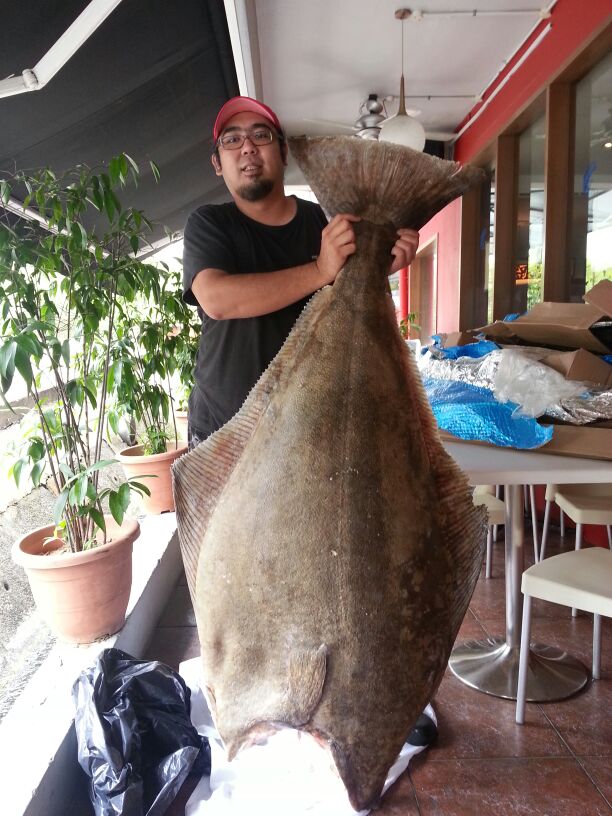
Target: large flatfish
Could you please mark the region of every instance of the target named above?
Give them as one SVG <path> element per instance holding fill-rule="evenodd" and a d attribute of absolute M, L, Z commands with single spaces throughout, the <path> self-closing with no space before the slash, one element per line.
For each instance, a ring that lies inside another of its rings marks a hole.
<path fill-rule="evenodd" d="M 232 420 L 173 466 L 179 536 L 201 642 L 204 684 L 214 719 L 231 759 L 242 746 L 278 727 L 307 730 L 329 749 L 355 809 L 376 804 L 388 772 L 413 724 L 438 687 L 479 573 L 485 538 L 485 511 L 473 507 L 467 479 L 443 449 L 414 361 L 399 333 L 386 278 L 397 227 L 421 227 L 437 210 L 481 179 L 481 172 L 398 147 L 350 138 L 292 139 L 291 149 L 327 213 L 352 212 L 364 217 L 356 226 L 357 250 L 333 284 L 312 296 L 284 345 Z"/>

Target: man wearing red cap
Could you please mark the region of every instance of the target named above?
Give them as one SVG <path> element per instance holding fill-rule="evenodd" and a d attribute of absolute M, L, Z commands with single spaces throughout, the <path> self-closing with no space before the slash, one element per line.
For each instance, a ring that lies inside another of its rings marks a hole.
<path fill-rule="evenodd" d="M 213 126 L 214 150 L 212 161 L 216 174 L 222 177 L 234 201 L 225 205 L 203 205 L 191 214 L 184 231 L 184 295 L 186 302 L 199 306 L 202 318 L 202 334 L 194 372 L 195 384 L 189 400 L 189 436 L 191 448 L 227 422 L 239 409 L 253 386 L 281 347 L 310 295 L 333 281 L 355 249 L 355 237 L 352 224 L 360 219 L 350 214 L 338 214 L 328 224 L 322 209 L 316 204 L 284 194 L 284 169 L 287 163 L 287 144 L 277 115 L 263 103 L 247 97 L 234 97 L 223 105 Z M 390 273 L 412 263 L 418 244 L 418 232 L 402 228 L 392 252 Z"/>

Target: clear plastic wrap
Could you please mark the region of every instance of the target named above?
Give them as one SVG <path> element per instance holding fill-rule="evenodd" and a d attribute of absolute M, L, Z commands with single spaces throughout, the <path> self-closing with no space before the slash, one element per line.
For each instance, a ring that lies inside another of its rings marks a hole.
<path fill-rule="evenodd" d="M 564 400 L 584 393 L 586 389 L 585 384 L 565 379 L 563 375 L 546 365 L 529 359 L 519 351 L 506 349 L 501 352 L 494 380 L 494 393 L 497 400 L 502 403 L 512 402 L 518 406 L 518 412 L 524 416 L 539 417 L 548 413 L 550 409 L 559 404 Z"/>

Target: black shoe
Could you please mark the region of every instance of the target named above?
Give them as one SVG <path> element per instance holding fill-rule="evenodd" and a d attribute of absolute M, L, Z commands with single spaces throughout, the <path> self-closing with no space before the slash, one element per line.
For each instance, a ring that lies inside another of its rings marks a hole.
<path fill-rule="evenodd" d="M 434 721 L 428 715 L 424 713 L 420 715 L 406 740 L 408 744 L 418 747 L 426 747 L 430 746 L 436 742 L 438 735 L 438 730 Z"/>

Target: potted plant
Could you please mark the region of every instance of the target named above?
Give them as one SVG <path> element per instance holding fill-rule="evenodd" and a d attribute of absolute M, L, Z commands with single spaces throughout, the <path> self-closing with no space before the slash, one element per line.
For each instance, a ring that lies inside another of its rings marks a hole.
<path fill-rule="evenodd" d="M 121 451 L 118 456 L 127 474 L 140 479 L 148 475 L 156 477 L 149 482 L 150 496 L 143 498 L 143 504 L 148 513 L 159 513 L 174 509 L 171 476 L 171 464 L 187 450 L 186 439 L 179 437 L 173 393 L 179 371 L 177 363 L 189 341 L 191 310 L 182 302 L 179 271 L 171 272 L 164 263 L 161 269 L 151 264 L 143 264 L 140 277 L 141 286 L 134 300 L 125 304 L 118 319 L 119 341 L 114 351 L 110 372 L 115 403 L 108 419 L 112 427 L 116 427 L 120 416 L 133 418 L 141 429 L 139 442 Z"/>
<path fill-rule="evenodd" d="M 176 363 L 179 382 L 177 390 L 177 408 L 175 416 L 179 437 L 187 440 L 188 432 L 188 399 L 194 384 L 194 367 L 200 339 L 200 322 L 196 311 L 187 306 L 187 312 L 181 335 L 181 341 L 176 353 Z"/>
<path fill-rule="evenodd" d="M 399 330 L 402 337 L 406 341 L 410 339 L 410 331 L 413 330 L 420 331 L 420 326 L 415 323 L 418 317 L 418 313 L 414 312 L 406 314 L 406 317 L 401 319 L 398 325 Z"/>
<path fill-rule="evenodd" d="M 23 196 L 23 208 L 36 211 L 37 219 L 17 218 L 6 211 L 0 220 L 0 392 L 5 405 L 13 381 L 20 378 L 33 399 L 39 426 L 28 438 L 12 469 L 16 481 L 27 476 L 35 487 L 48 477 L 57 496 L 53 523 L 30 533 L 14 545 L 13 556 L 27 571 L 35 600 L 59 637 L 83 643 L 118 630 L 123 623 L 131 586 L 131 549 L 139 531 L 137 522 L 124 520 L 132 490 L 145 495 L 149 488 L 133 478 L 116 487 L 102 487 L 99 474 L 115 460 L 101 458 L 112 352 L 117 339 L 116 324 L 122 298 L 139 287 L 140 265 L 134 254 L 149 223 L 139 210 L 122 208 L 115 191 L 139 170 L 129 157 L 121 154 L 99 173 L 81 165 L 60 176 L 48 169 L 33 173 L 17 173 L 0 178 L 0 197 L 5 205 L 14 193 Z M 51 387 L 55 396 L 45 400 L 40 394 Z"/>

